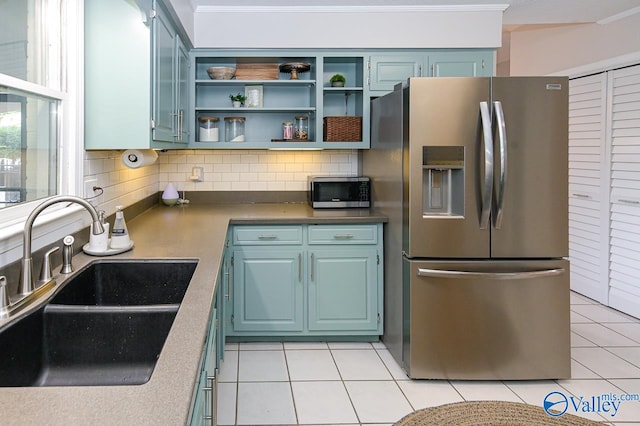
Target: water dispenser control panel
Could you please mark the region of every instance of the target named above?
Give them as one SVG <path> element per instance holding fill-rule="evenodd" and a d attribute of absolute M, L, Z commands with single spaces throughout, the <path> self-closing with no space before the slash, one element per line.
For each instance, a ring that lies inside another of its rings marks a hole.
<path fill-rule="evenodd" d="M 464 146 L 424 146 L 423 151 L 423 216 L 464 217 Z"/>

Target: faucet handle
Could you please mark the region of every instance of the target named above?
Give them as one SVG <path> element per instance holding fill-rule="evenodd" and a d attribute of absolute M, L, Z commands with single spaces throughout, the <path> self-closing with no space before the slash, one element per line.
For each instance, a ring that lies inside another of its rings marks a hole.
<path fill-rule="evenodd" d="M 63 262 L 62 267 L 60 271 L 62 274 L 66 274 L 74 272 L 74 268 L 72 264 L 73 251 L 74 237 L 70 235 L 66 235 L 63 240 L 63 253 L 62 251 Z"/>
<path fill-rule="evenodd" d="M 7 281 L 5 276 L 0 276 L 0 318 L 6 318 L 8 315 L 8 309 L 11 305 L 9 296 L 7 290 Z"/>
<path fill-rule="evenodd" d="M 44 254 L 44 256 L 40 273 L 39 282 L 43 283 L 47 282 L 53 279 L 53 276 L 51 264 L 51 260 L 50 256 L 55 252 L 59 250 L 58 246 L 51 249 Z"/>

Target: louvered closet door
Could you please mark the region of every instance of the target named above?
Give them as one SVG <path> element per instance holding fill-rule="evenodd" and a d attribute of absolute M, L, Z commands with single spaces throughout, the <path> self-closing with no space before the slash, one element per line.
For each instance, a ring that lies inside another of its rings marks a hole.
<path fill-rule="evenodd" d="M 612 107 L 611 122 L 611 207 L 610 272 L 610 306 L 640 318 L 640 65 L 632 67 L 611 71 L 610 94 Z"/>
<path fill-rule="evenodd" d="M 569 99 L 569 248 L 571 267 L 571 289 L 606 304 L 608 295 L 608 188 L 606 140 L 606 73 L 594 75 L 570 80 Z"/>

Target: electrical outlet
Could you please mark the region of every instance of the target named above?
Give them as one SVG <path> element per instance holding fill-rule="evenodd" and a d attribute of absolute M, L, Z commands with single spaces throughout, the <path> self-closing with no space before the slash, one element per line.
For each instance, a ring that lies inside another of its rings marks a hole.
<path fill-rule="evenodd" d="M 101 195 L 100 191 L 94 190 L 94 187 L 97 187 L 97 178 L 91 178 L 84 181 L 84 190 L 83 197 L 89 201 L 93 206 L 97 206 L 100 202 L 102 197 L 97 195 Z"/>

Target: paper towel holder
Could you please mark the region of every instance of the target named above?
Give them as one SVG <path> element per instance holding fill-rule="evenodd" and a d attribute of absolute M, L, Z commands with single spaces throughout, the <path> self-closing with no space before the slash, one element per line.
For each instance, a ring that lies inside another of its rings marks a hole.
<path fill-rule="evenodd" d="M 121 160 L 125 167 L 131 168 L 133 169 L 148 166 L 154 164 L 157 160 L 158 154 L 155 150 L 147 149 L 130 149 L 124 151 L 121 155 Z"/>

